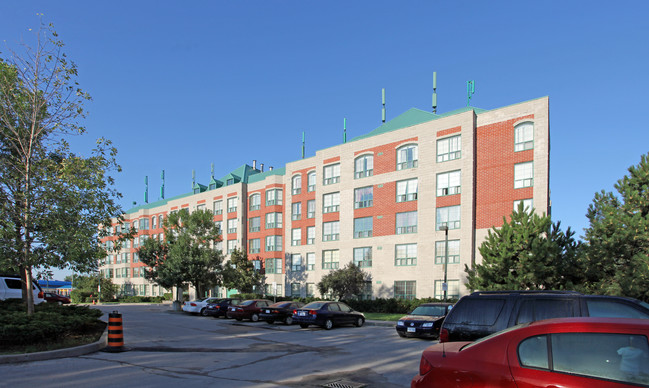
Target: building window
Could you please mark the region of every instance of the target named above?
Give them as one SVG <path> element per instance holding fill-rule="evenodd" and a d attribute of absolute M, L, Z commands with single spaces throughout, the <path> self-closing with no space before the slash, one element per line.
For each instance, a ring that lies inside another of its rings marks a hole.
<path fill-rule="evenodd" d="M 258 232 L 261 230 L 260 225 L 261 224 L 260 217 L 254 217 L 249 219 L 249 232 Z"/>
<path fill-rule="evenodd" d="M 416 281 L 394 281 L 394 298 L 397 299 L 408 299 L 408 300 L 416 298 Z"/>
<path fill-rule="evenodd" d="M 294 228 L 296 229 L 292 229 L 292 234 L 291 245 L 294 246 L 300 246 L 301 244 L 301 236 L 302 236 L 301 232 L 301 228 Z"/>
<path fill-rule="evenodd" d="M 417 264 L 417 244 L 399 244 L 395 246 L 395 266 L 413 266 Z"/>
<path fill-rule="evenodd" d="M 205 211 L 206 209 L 206 205 L 204 204 L 198 204 L 196 207 L 196 211 Z"/>
<path fill-rule="evenodd" d="M 523 211 L 528 212 L 526 213 L 531 213 L 533 209 L 533 199 L 524 199 L 520 200 L 515 200 L 513 203 L 513 211 L 518 211 L 520 204 L 524 205 L 523 206 Z"/>
<path fill-rule="evenodd" d="M 316 258 L 315 253 L 307 253 L 306 256 L 306 269 L 307 271 L 311 271 L 315 270 L 315 266 Z"/>
<path fill-rule="evenodd" d="M 448 240 L 448 264 L 458 264 L 460 261 L 460 240 Z M 436 241 L 435 250 L 435 264 L 444 264 L 446 259 L 445 250 L 446 241 Z"/>
<path fill-rule="evenodd" d="M 213 214 L 217 215 L 221 215 L 223 212 L 222 205 L 222 201 L 220 200 L 218 201 L 214 201 L 213 204 Z"/>
<path fill-rule="evenodd" d="M 397 213 L 396 216 L 396 234 L 404 234 L 417 233 L 417 214 L 416 210 L 411 212 Z"/>
<path fill-rule="evenodd" d="M 531 122 L 525 122 L 516 126 L 514 130 L 515 134 L 515 146 L 514 150 L 515 152 L 533 149 L 534 145 L 534 124 Z"/>
<path fill-rule="evenodd" d="M 266 274 L 281 274 L 282 272 L 282 259 L 280 258 L 269 258 L 265 260 L 265 270 Z M 267 284 L 267 286 L 271 286 L 272 285 Z"/>
<path fill-rule="evenodd" d="M 143 218 L 139 220 L 140 226 L 140 230 L 149 230 L 149 218 Z"/>
<path fill-rule="evenodd" d="M 397 170 L 402 170 L 417 167 L 418 165 L 418 145 L 407 145 L 397 149 Z"/>
<path fill-rule="evenodd" d="M 282 228 L 283 227 L 282 222 L 282 213 L 276 212 L 272 213 L 267 213 L 266 216 L 266 229 L 278 228 Z"/>
<path fill-rule="evenodd" d="M 324 167 L 324 172 L 323 185 L 328 185 L 332 184 L 337 183 L 340 181 L 340 164 L 332 164 L 334 165 L 329 165 Z"/>
<path fill-rule="evenodd" d="M 237 197 L 227 198 L 227 209 L 228 213 L 232 213 L 237 211 Z"/>
<path fill-rule="evenodd" d="M 307 283 L 306 286 L 306 297 L 313 297 L 315 292 L 315 284 L 313 283 Z"/>
<path fill-rule="evenodd" d="M 355 161 L 355 179 L 372 176 L 373 174 L 373 155 L 365 155 L 358 157 Z"/>
<path fill-rule="evenodd" d="M 316 187 L 316 172 L 314 171 L 312 171 L 307 174 L 307 181 L 308 179 L 307 186 L 308 184 L 307 189 L 308 192 L 312 192 L 315 191 Z"/>
<path fill-rule="evenodd" d="M 362 247 L 360 248 L 354 248 L 353 254 L 354 264 L 362 268 L 372 267 L 372 247 Z"/>
<path fill-rule="evenodd" d="M 256 238 L 258 239 L 250 239 L 249 242 L 249 253 L 260 253 L 260 239 Z"/>
<path fill-rule="evenodd" d="M 255 193 L 249 197 L 249 210 L 251 211 L 258 210 L 260 209 L 261 199 L 261 195 L 257 193 Z"/>
<path fill-rule="evenodd" d="M 330 213 L 339 211 L 340 199 L 340 195 L 339 191 L 334 193 L 323 194 L 323 213 Z"/>
<path fill-rule="evenodd" d="M 298 272 L 303 271 L 302 260 L 301 254 L 292 254 L 291 257 L 291 271 L 296 272 Z"/>
<path fill-rule="evenodd" d="M 236 246 L 237 240 L 228 240 L 227 243 L 227 254 L 229 254 L 233 252 L 236 248 Z"/>
<path fill-rule="evenodd" d="M 373 217 L 369 217 L 357 218 L 354 219 L 354 238 L 363 238 L 372 237 L 373 233 Z"/>
<path fill-rule="evenodd" d="M 324 250 L 323 253 L 322 269 L 338 269 L 339 267 L 339 250 Z"/>
<path fill-rule="evenodd" d="M 234 219 L 228 219 L 227 222 L 227 232 L 228 234 L 237 233 L 237 219 L 233 218 Z"/>
<path fill-rule="evenodd" d="M 515 189 L 533 186 L 533 162 L 527 162 L 515 164 L 514 169 L 514 187 Z"/>
<path fill-rule="evenodd" d="M 307 203 L 307 219 L 311 218 L 315 218 L 316 206 L 316 201 L 314 200 L 308 200 Z"/>
<path fill-rule="evenodd" d="M 266 206 L 278 205 L 282 205 L 283 202 L 282 197 L 283 193 L 281 189 L 271 189 L 266 191 Z"/>
<path fill-rule="evenodd" d="M 300 287 L 300 283 L 291 283 L 291 297 L 295 298 L 299 298 L 301 296 Z"/>
<path fill-rule="evenodd" d="M 461 170 L 437 174 L 437 197 L 457 194 L 461 193 Z"/>
<path fill-rule="evenodd" d="M 158 217 L 159 223 L 159 227 L 162 228 L 163 226 L 163 215 L 159 215 Z"/>
<path fill-rule="evenodd" d="M 361 208 L 372 207 L 373 205 L 373 186 L 364 187 L 355 189 L 354 194 L 354 203 L 355 209 Z"/>
<path fill-rule="evenodd" d="M 447 226 L 449 230 L 454 229 L 460 229 L 460 205 L 444 207 L 437 208 L 437 217 L 436 230 L 442 230 L 442 226 Z"/>
<path fill-rule="evenodd" d="M 459 290 L 459 280 L 447 280 L 447 298 L 454 299 L 459 299 L 460 295 Z M 444 296 L 443 287 L 443 280 L 435 280 L 434 285 L 434 298 L 437 299 L 442 300 Z"/>
<path fill-rule="evenodd" d="M 222 234 L 223 230 L 222 225 L 222 221 L 215 221 L 214 223 L 216 228 L 218 228 L 219 234 Z"/>
<path fill-rule="evenodd" d="M 302 212 L 301 211 L 301 202 L 294 202 L 296 203 L 292 203 L 292 220 L 300 220 Z"/>
<path fill-rule="evenodd" d="M 437 162 L 443 162 L 457 159 L 461 158 L 461 135 L 450 137 L 438 140 L 437 143 Z"/>
<path fill-rule="evenodd" d="M 339 221 L 334 221 L 330 222 L 327 222 L 323 223 L 323 241 L 334 241 L 339 240 L 339 232 L 340 234 L 339 225 Z"/>
<path fill-rule="evenodd" d="M 311 227 L 307 227 L 307 240 L 306 244 L 309 245 L 313 245 L 315 242 L 316 231 L 315 226 L 309 226 Z"/>
<path fill-rule="evenodd" d="M 301 193 L 301 184 L 302 178 L 301 180 L 301 175 L 297 175 L 292 178 L 292 195 L 297 195 Z"/>
<path fill-rule="evenodd" d="M 266 252 L 278 251 L 282 251 L 282 236 L 278 236 L 274 235 L 272 236 L 266 236 Z"/>
<path fill-rule="evenodd" d="M 151 219 L 152 229 L 157 229 L 157 217 L 155 216 L 154 215 Z"/>
<path fill-rule="evenodd" d="M 417 200 L 418 194 L 418 179 L 412 179 L 408 180 L 402 181 L 397 182 L 397 193 L 396 202 L 402 202 L 413 201 Z"/>

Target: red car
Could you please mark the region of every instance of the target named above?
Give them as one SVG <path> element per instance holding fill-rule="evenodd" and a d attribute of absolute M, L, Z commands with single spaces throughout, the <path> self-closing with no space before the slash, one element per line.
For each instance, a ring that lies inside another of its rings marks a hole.
<path fill-rule="evenodd" d="M 617 388 L 633 386 L 649 387 L 649 322 L 645 319 L 609 318 L 561 318 L 532 322 L 512 327 L 473 342 L 459 342 L 441 343 L 428 347 L 422 354 L 418 375 L 413 378 L 410 387 L 496 387 L 507 388 L 560 387 Z"/>
<path fill-rule="evenodd" d="M 245 319 L 249 319 L 254 322 L 258 322 L 261 310 L 261 309 L 270 306 L 273 302 L 269 300 L 263 299 L 254 299 L 250 300 L 246 300 L 237 305 L 231 305 L 226 313 L 229 318 L 234 318 L 238 321 Z"/>
<path fill-rule="evenodd" d="M 71 301 L 69 297 L 61 295 L 56 293 L 48 292 L 43 292 L 43 298 L 49 303 L 67 304 L 71 303 Z"/>

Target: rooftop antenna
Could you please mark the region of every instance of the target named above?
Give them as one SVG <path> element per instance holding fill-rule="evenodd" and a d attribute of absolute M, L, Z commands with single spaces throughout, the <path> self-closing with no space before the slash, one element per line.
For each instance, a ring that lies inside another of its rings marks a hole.
<path fill-rule="evenodd" d="M 437 90 L 436 77 L 436 72 L 433 72 L 433 86 L 432 105 L 432 111 L 435 115 L 437 112 L 437 95 L 436 88 Z"/>
<path fill-rule="evenodd" d="M 165 181 L 165 174 L 164 170 L 161 171 L 161 175 L 162 183 L 160 189 L 160 195 L 161 199 L 164 199 L 164 195 Z"/>
<path fill-rule="evenodd" d="M 467 81 L 467 106 L 470 106 L 470 100 L 472 96 L 475 92 L 475 81 L 473 80 L 469 80 L 471 81 Z"/>
<path fill-rule="evenodd" d="M 382 88 L 382 123 L 385 123 L 386 121 L 386 103 L 385 92 L 385 88 Z"/>
<path fill-rule="evenodd" d="M 305 157 L 305 133 L 303 130 L 302 135 L 302 159 L 306 158 Z"/>
<path fill-rule="evenodd" d="M 192 170 L 192 191 L 195 185 L 195 170 Z"/>
<path fill-rule="evenodd" d="M 211 177 L 213 180 L 214 176 L 214 164 L 212 161 L 211 166 Z"/>
<path fill-rule="evenodd" d="M 145 184 L 144 201 L 146 203 L 148 203 L 148 176 L 145 176 Z"/>
<path fill-rule="evenodd" d="M 346 118 L 344 118 L 344 128 L 343 139 L 343 143 L 346 143 L 347 138 L 346 129 Z"/>

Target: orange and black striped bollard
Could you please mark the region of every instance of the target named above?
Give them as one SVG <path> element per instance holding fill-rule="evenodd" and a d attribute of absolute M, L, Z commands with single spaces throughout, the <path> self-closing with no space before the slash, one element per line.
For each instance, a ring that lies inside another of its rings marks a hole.
<path fill-rule="evenodd" d="M 119 311 L 114 311 L 111 313 L 109 313 L 108 334 L 107 341 L 107 347 L 105 350 L 109 352 L 120 352 L 125 350 L 123 336 L 122 315 L 117 312 Z"/>

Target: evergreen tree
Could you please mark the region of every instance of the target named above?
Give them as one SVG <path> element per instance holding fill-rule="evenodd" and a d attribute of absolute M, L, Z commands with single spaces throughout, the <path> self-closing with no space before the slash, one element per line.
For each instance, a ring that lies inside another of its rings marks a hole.
<path fill-rule="evenodd" d="M 489 230 L 487 238 L 479 248 L 483 261 L 472 269 L 465 265 L 468 287 L 473 290 L 517 290 L 540 289 L 557 289 L 574 290 L 579 288 L 583 277 L 583 263 L 579 257 L 580 244 L 573 239 L 574 234 L 569 227 L 565 233 L 560 230 L 560 223 L 554 224 L 548 216 L 525 211 L 522 204 L 512 214 L 509 223 L 504 217 L 502 227 Z"/>
<path fill-rule="evenodd" d="M 603 190 L 595 195 L 593 202 L 589 207 L 587 214 L 590 224 L 585 233 L 586 251 L 588 262 L 587 278 L 591 290 L 597 293 L 628 296 L 649 302 L 649 154 L 641 156 L 640 164 L 629 167 L 627 174 L 614 185 L 617 195 Z"/>
<path fill-rule="evenodd" d="M 318 289 L 322 295 L 330 294 L 338 300 L 343 300 L 349 298 L 357 297 L 361 295 L 370 276 L 353 263 L 349 263 L 346 267 L 335 270 L 323 276 L 321 280 L 317 285 Z"/>
<path fill-rule="evenodd" d="M 246 250 L 235 249 L 230 255 L 229 263 L 224 267 L 224 286 L 232 289 L 236 289 L 241 293 L 251 293 L 255 292 L 259 294 L 263 293 L 263 288 L 265 281 L 265 277 L 262 272 L 254 267 L 253 262 L 249 259 Z"/>

